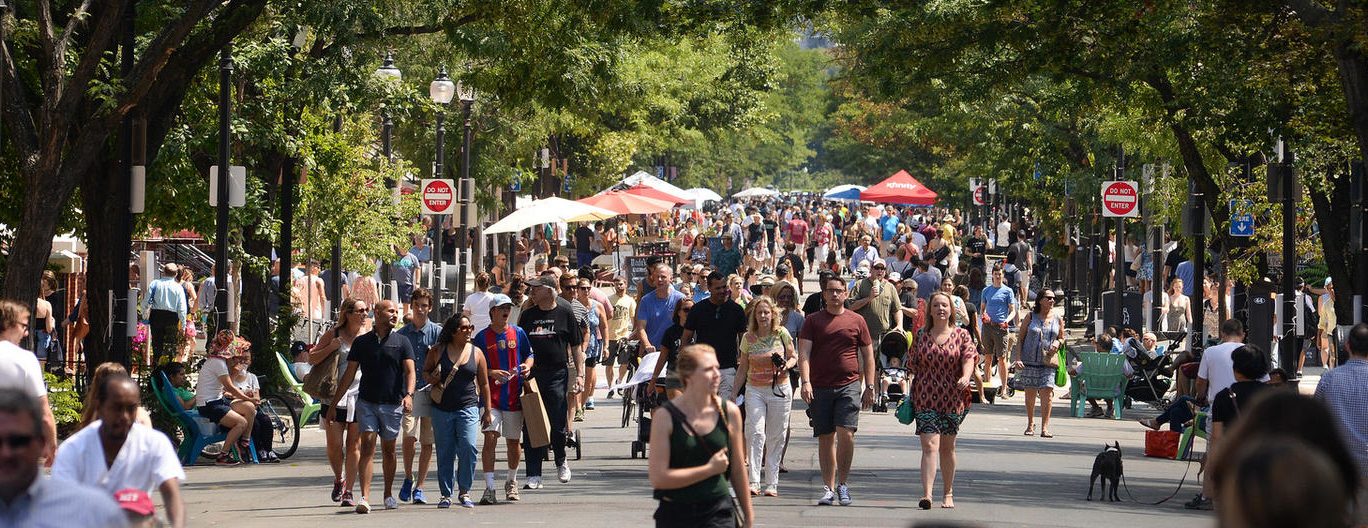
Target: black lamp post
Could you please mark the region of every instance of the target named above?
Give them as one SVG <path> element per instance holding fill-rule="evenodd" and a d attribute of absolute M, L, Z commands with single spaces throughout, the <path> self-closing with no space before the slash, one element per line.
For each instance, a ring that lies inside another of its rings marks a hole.
<path fill-rule="evenodd" d="M 438 75 L 431 83 L 429 89 L 430 100 L 440 106 L 436 118 L 436 148 L 433 178 L 442 178 L 446 171 L 445 152 L 445 109 L 452 99 L 457 89 L 456 84 L 451 80 L 444 65 Z M 438 228 L 438 234 L 435 238 L 433 252 L 436 257 L 433 261 L 434 278 L 433 287 L 435 295 L 432 310 L 432 317 L 440 321 L 444 321 L 442 308 L 443 290 L 442 280 L 446 277 L 443 268 L 445 263 L 442 246 L 443 242 L 443 215 L 435 215 L 434 222 Z"/>
<path fill-rule="evenodd" d="M 474 89 L 463 83 L 457 85 L 462 109 L 463 125 L 463 140 L 461 173 L 458 185 L 458 196 L 460 221 L 457 241 L 458 247 L 457 310 L 463 309 L 466 289 L 467 265 L 470 261 L 468 235 L 470 227 L 468 224 L 469 210 L 473 192 L 473 183 L 470 176 L 472 133 L 471 120 L 471 112 L 475 97 Z"/>
<path fill-rule="evenodd" d="M 221 51 L 220 61 L 219 120 L 219 142 L 216 225 L 215 248 L 215 331 L 228 328 L 228 291 L 227 284 L 229 268 L 228 257 L 229 190 L 231 178 L 230 151 L 229 146 L 231 130 L 231 76 L 233 71 L 232 44 L 228 42 Z"/>
<path fill-rule="evenodd" d="M 382 111 L 382 151 L 387 163 L 393 163 L 392 140 L 393 122 L 387 108 Z M 398 82 L 402 80 L 402 72 L 395 66 L 392 52 L 387 50 L 384 60 L 380 68 L 376 70 L 375 74 Z M 384 292 L 389 287 L 390 279 L 390 270 L 386 261 L 380 263 L 380 272 L 381 282 L 380 291 Z M 396 182 L 386 174 L 385 181 L 386 189 L 395 195 Z M 389 255 L 386 259 L 392 259 L 395 255 Z M 382 299 L 390 297 L 382 295 Z"/>

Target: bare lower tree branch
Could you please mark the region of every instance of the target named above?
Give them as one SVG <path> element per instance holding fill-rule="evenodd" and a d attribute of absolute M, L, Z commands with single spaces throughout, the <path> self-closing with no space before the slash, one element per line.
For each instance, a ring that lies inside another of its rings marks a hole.
<path fill-rule="evenodd" d="M 83 25 L 87 15 L 89 14 L 89 10 L 92 0 L 83 0 L 82 4 L 74 10 L 68 18 L 66 27 L 63 29 L 61 37 L 56 40 L 55 47 L 57 51 L 57 55 L 64 55 L 69 46 L 73 33 L 77 27 Z"/>
<path fill-rule="evenodd" d="M 105 54 L 113 44 L 122 20 L 125 6 L 127 0 L 110 0 L 101 8 L 109 10 L 101 13 L 97 20 L 77 66 L 66 82 L 66 86 L 72 89 L 64 90 L 57 107 L 57 116 L 65 123 L 81 101 L 87 98 L 84 89 L 97 72 Z M 60 44 L 63 56 L 71 35 L 70 30 L 76 26 L 74 21 L 68 27 Z"/>
<path fill-rule="evenodd" d="M 119 100 L 115 113 L 121 115 L 143 98 L 161 71 L 167 64 L 171 55 L 185 40 L 197 24 L 201 23 L 220 2 L 213 0 L 198 0 L 189 3 L 180 17 L 165 26 L 162 30 L 150 43 L 134 67 L 130 77 L 134 81 Z M 264 3 L 264 0 L 235 0 L 226 4 L 225 11 L 230 10 L 235 6 L 246 3 Z"/>

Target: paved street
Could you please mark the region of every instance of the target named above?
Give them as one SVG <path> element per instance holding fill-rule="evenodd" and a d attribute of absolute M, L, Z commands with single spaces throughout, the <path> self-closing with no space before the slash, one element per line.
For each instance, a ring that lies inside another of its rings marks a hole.
<path fill-rule="evenodd" d="M 972 409 L 959 442 L 959 465 L 955 510 L 916 510 L 919 449 L 910 428 L 898 424 L 891 414 L 863 413 L 851 483 L 855 504 L 849 507 L 815 507 L 820 484 L 815 447 L 799 401 L 787 465 L 791 472 L 781 476 L 780 497 L 757 499 L 757 526 L 904 526 L 923 521 L 949 521 L 981 526 L 1150 527 L 1211 526 L 1211 513 L 1185 511 L 1180 505 L 1195 492 L 1196 463 L 1177 498 L 1159 506 L 1084 501 L 1092 459 L 1104 443 L 1121 442 L 1130 492 L 1139 500 L 1152 503 L 1174 491 L 1188 464 L 1142 457 L 1143 431 L 1131 418 L 1151 415 L 1143 410 L 1127 411 L 1125 421 L 1068 418 L 1065 404 L 1055 405 L 1054 439 L 1023 436 L 1022 396 L 992 406 L 978 405 Z M 323 434 L 314 427 L 304 432 L 299 452 L 284 464 L 234 468 L 190 467 L 185 499 L 193 526 L 297 526 L 352 526 L 432 522 L 446 515 L 483 525 L 642 526 L 649 521 L 656 503 L 651 499 L 644 460 L 627 458 L 634 428 L 619 429 L 619 403 L 599 397 L 600 406 L 581 425 L 585 437 L 584 460 L 571 462 L 575 479 L 568 485 L 551 480 L 542 491 L 525 491 L 521 503 L 440 511 L 434 506 L 402 506 L 396 511 L 377 510 L 365 517 L 328 502 L 330 475 L 323 452 Z M 380 507 L 380 468 L 377 462 L 373 505 Z M 425 488 L 434 504 L 437 498 L 435 479 Z M 478 474 L 474 497 L 484 489 Z"/>

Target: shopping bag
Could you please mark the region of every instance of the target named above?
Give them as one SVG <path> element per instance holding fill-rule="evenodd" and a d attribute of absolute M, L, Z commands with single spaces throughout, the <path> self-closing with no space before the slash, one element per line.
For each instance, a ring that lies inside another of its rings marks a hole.
<path fill-rule="evenodd" d="M 523 382 L 523 390 L 520 398 L 525 426 L 527 431 L 527 438 L 528 446 L 534 448 L 544 447 L 550 444 L 550 427 L 549 418 L 535 379 L 528 377 Z"/>
<path fill-rule="evenodd" d="M 1157 431 L 1151 430 L 1145 432 L 1145 438 L 1144 455 L 1148 457 L 1171 459 L 1176 459 L 1181 435 L 1178 431 Z"/>

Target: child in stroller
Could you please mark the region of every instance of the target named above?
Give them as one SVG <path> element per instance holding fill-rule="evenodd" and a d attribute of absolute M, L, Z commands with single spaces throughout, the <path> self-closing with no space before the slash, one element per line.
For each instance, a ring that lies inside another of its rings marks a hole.
<path fill-rule="evenodd" d="M 880 339 L 879 355 L 882 365 L 879 372 L 879 381 L 880 385 L 873 408 L 874 412 L 887 412 L 890 403 L 895 407 L 909 392 L 909 378 L 908 371 L 903 365 L 904 358 L 910 348 L 910 342 L 906 333 L 894 330 L 887 333 Z"/>

